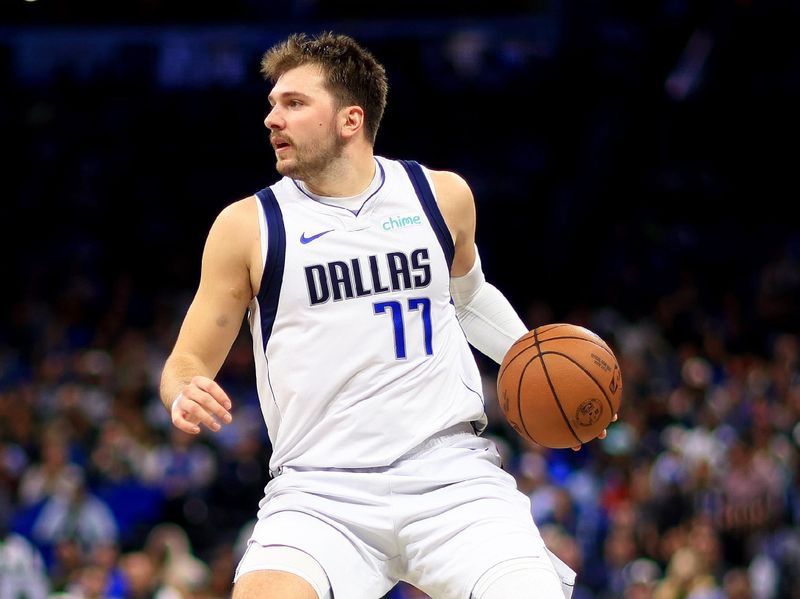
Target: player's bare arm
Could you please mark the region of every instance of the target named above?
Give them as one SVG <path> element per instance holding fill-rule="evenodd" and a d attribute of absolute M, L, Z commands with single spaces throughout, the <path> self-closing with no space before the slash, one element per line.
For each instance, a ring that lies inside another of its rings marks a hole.
<path fill-rule="evenodd" d="M 261 274 L 260 269 L 250 267 L 259 263 L 259 237 L 255 198 L 251 197 L 229 205 L 218 215 L 209 232 L 203 254 L 200 280 L 197 291 L 181 327 L 175 346 L 164 367 L 161 382 L 161 400 L 171 413 L 173 424 L 179 429 L 192 434 L 199 433 L 201 424 L 212 431 L 218 431 L 223 423 L 231 422 L 231 400 L 225 392 L 214 380 L 240 330 L 245 312 L 257 288 Z"/>
<path fill-rule="evenodd" d="M 474 197 L 466 181 L 455 173 L 447 171 L 431 171 L 431 175 L 434 185 L 440 210 L 453 238 L 455 249 L 454 259 L 451 270 L 451 276 L 458 277 L 467 273 L 473 265 L 475 258 L 475 241 L 476 215 Z"/>

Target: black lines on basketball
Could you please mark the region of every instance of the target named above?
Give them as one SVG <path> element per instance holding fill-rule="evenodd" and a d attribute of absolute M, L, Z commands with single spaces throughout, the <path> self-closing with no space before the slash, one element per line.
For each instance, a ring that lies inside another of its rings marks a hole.
<path fill-rule="evenodd" d="M 583 342 L 590 343 L 606 351 L 609 351 L 609 347 L 604 342 L 573 335 L 562 335 L 564 336 L 553 337 L 549 337 L 540 341 L 539 343 L 547 343 L 555 341 L 564 340 L 579 340 Z"/>
<path fill-rule="evenodd" d="M 561 323 L 557 323 L 559 324 L 544 325 L 535 329 L 531 333 L 535 336 L 541 336 L 546 334 L 553 330 L 560 328 L 574 326 Z"/>
<path fill-rule="evenodd" d="M 552 379 L 549 374 L 545 358 L 543 357 L 549 352 L 541 352 L 540 348 L 540 354 L 542 362 L 543 373 L 551 390 L 554 399 L 562 416 L 564 423 L 577 441 L 577 445 L 583 442 L 579 436 L 576 433 L 570 422 L 569 418 L 566 413 L 562 405 Z"/>
<path fill-rule="evenodd" d="M 527 339 L 527 335 L 518 340 L 509 351 L 499 371 L 498 377 L 502 377 L 506 368 L 507 368 L 520 356 L 526 353 L 532 348 L 537 346 L 535 339 L 530 345 L 526 345 Z M 537 351 L 537 358 L 538 356 L 538 349 Z"/>
<path fill-rule="evenodd" d="M 585 368 L 582 364 L 563 352 L 553 351 L 545 351 L 540 353 L 544 362 L 544 355 L 556 355 L 560 356 L 574 364 L 579 369 L 585 373 L 594 383 L 602 394 L 609 408 L 613 410 L 613 406 L 602 384 L 597 379 L 592 372 Z"/>
<path fill-rule="evenodd" d="M 529 437 L 535 441 L 535 435 L 528 428 L 522 404 L 523 392 L 523 382 L 525 377 L 525 373 L 532 363 L 542 360 L 542 356 L 537 343 L 528 348 L 535 347 L 536 349 L 536 355 L 532 356 L 522 368 L 519 377 L 517 388 L 516 400 L 517 404 L 517 411 L 519 415 L 519 423 Z M 542 368 L 544 368 L 544 364 L 542 362 Z"/>

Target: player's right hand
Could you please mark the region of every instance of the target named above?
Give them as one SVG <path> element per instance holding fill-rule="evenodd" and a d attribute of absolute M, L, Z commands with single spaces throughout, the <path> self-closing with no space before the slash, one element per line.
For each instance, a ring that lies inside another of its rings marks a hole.
<path fill-rule="evenodd" d="M 233 420 L 230 411 L 232 404 L 230 399 L 221 387 L 213 380 L 203 376 L 195 376 L 184 388 L 171 404 L 170 410 L 173 425 L 184 432 L 191 434 L 199 434 L 201 425 L 205 426 L 215 433 L 221 429 L 221 422 L 227 424 Z"/>

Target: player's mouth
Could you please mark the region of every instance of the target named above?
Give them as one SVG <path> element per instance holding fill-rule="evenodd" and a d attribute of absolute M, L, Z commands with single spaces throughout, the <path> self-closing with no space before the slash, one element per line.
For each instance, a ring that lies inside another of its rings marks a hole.
<path fill-rule="evenodd" d="M 273 138 L 271 141 L 272 146 L 277 154 L 283 153 L 291 147 L 290 143 L 285 140 L 281 138 Z"/>

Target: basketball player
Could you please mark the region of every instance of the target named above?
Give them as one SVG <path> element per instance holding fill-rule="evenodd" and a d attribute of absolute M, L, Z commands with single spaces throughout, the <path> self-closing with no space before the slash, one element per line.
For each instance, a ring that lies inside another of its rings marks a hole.
<path fill-rule="evenodd" d="M 215 432 L 231 420 L 232 401 L 214 379 L 236 337 L 246 311 L 252 335 L 259 397 L 272 447 L 271 476 L 247 550 L 237 567 L 233 599 L 378 599 L 403 579 L 436 599 L 558 599 L 570 595 L 575 574 L 546 549 L 531 516 L 529 501 L 501 466 L 495 444 L 479 436 L 486 424 L 479 372 L 467 342 L 499 363 L 512 343 L 528 330 L 503 295 L 485 280 L 475 245 L 475 207 L 470 189 L 460 176 L 373 155 L 373 145 L 386 102 L 387 84 L 384 68 L 349 37 L 325 33 L 313 38 L 295 34 L 263 55 L 262 70 L 273 84 L 266 121 L 282 180 L 222 210 L 207 236 L 199 286 L 162 375 L 161 396 L 177 428 L 196 435 L 202 425 Z"/>

